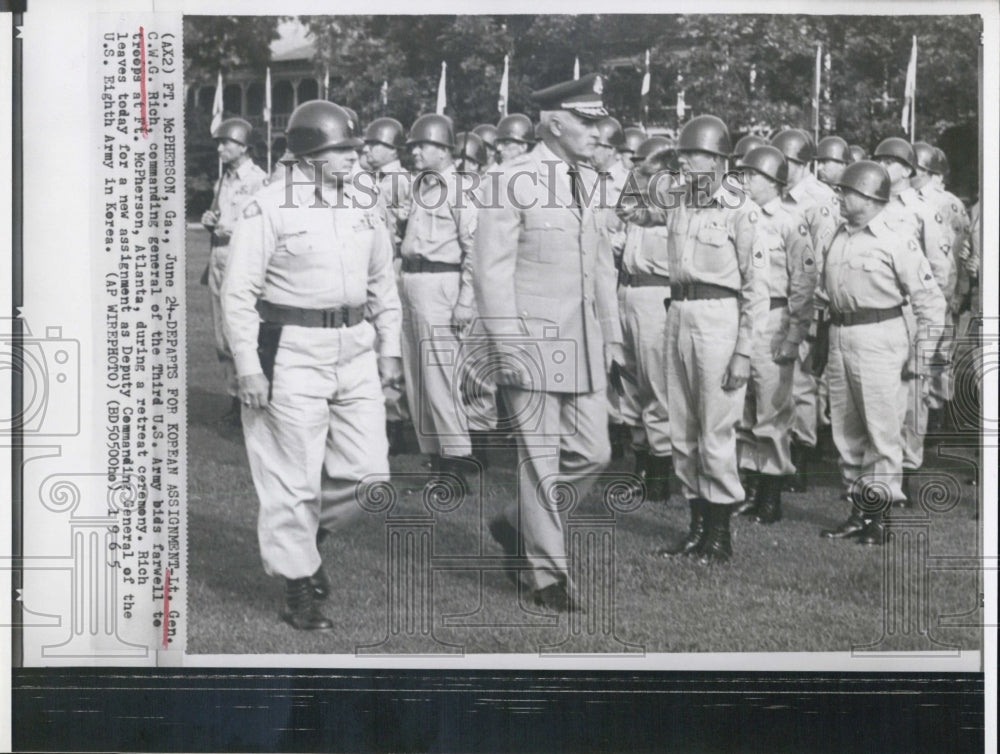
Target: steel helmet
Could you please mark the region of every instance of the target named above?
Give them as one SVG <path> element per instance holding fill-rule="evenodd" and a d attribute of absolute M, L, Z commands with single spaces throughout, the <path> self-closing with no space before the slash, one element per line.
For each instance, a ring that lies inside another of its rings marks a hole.
<path fill-rule="evenodd" d="M 850 145 L 849 152 L 850 162 L 856 162 L 867 159 L 868 155 L 865 149 L 859 145 Z"/>
<path fill-rule="evenodd" d="M 785 156 L 778 148 L 768 145 L 761 145 L 750 150 L 738 163 L 738 167 L 755 171 L 780 184 L 786 184 L 788 179 L 788 166 Z"/>
<path fill-rule="evenodd" d="M 935 147 L 926 142 L 918 141 L 912 145 L 914 156 L 915 165 L 929 172 L 938 172 L 935 168 L 936 158 Z"/>
<path fill-rule="evenodd" d="M 457 145 L 453 152 L 455 159 L 466 159 L 474 161 L 480 166 L 484 165 L 488 162 L 489 158 L 487 147 L 482 138 L 473 132 L 461 132 L 456 135 Z"/>
<path fill-rule="evenodd" d="M 360 120 L 357 112 L 352 108 L 345 105 L 340 105 L 350 117 L 351 134 L 354 136 L 358 136 L 360 129 Z"/>
<path fill-rule="evenodd" d="M 674 145 L 672 140 L 664 136 L 657 135 L 648 138 L 641 143 L 635 151 L 634 155 L 634 159 L 638 161 L 660 153 L 669 151 L 674 149 Z"/>
<path fill-rule="evenodd" d="M 412 125 L 406 142 L 408 146 L 420 143 L 432 143 L 450 149 L 456 148 L 452 121 L 448 116 L 437 114 L 426 114 L 419 117 Z"/>
<path fill-rule="evenodd" d="M 545 126 L 540 122 L 535 125 L 534 130 L 535 141 L 541 141 L 545 132 Z"/>
<path fill-rule="evenodd" d="M 495 142 L 510 141 L 530 144 L 534 142 L 534 128 L 531 120 L 525 114 L 515 113 L 506 116 L 500 120 L 495 130 Z"/>
<path fill-rule="evenodd" d="M 298 106 L 289 117 L 286 129 L 286 137 L 289 150 L 297 156 L 306 155 L 330 148 L 342 149 L 346 148 L 359 149 L 364 143 L 355 136 L 349 113 L 343 108 L 331 102 L 323 100 L 312 100 Z"/>
<path fill-rule="evenodd" d="M 646 134 L 643 129 L 636 127 L 626 127 L 623 131 L 623 143 L 616 148 L 620 152 L 634 152 L 638 147 L 646 138 Z"/>
<path fill-rule="evenodd" d="M 887 172 L 882 166 L 875 162 L 866 160 L 862 160 L 847 166 L 837 184 L 843 189 L 849 189 L 869 198 L 882 202 L 888 202 L 890 198 L 891 181 Z"/>
<path fill-rule="evenodd" d="M 722 120 L 712 115 L 701 115 L 693 118 L 686 123 L 681 130 L 678 141 L 677 148 L 679 152 L 692 151 L 704 152 L 728 158 L 732 152 L 732 146 L 728 128 Z"/>
<path fill-rule="evenodd" d="M 946 155 L 943 150 L 939 148 L 935 148 L 935 159 L 933 163 L 935 166 L 935 172 L 940 175 L 944 176 L 948 176 L 950 172 L 950 166 Z"/>
<path fill-rule="evenodd" d="M 495 150 L 498 137 L 498 127 L 491 124 L 484 123 L 476 126 L 472 129 L 472 133 L 476 135 L 483 141 L 484 145 L 491 150 Z"/>
<path fill-rule="evenodd" d="M 248 146 L 250 142 L 250 138 L 252 131 L 252 125 L 247 121 L 241 118 L 230 118 L 221 122 L 217 130 L 213 133 L 212 138 L 216 140 L 227 139 L 238 143 L 244 146 Z"/>
<path fill-rule="evenodd" d="M 617 150 L 621 148 L 625 145 L 625 138 L 624 131 L 619 121 L 615 117 L 607 116 L 598 121 L 597 125 L 599 133 L 598 138 L 598 145 L 608 147 Z"/>
<path fill-rule="evenodd" d="M 767 145 L 768 141 L 764 137 L 753 134 L 749 134 L 740 138 L 737 142 L 730 157 L 737 159 L 741 158 L 745 155 L 752 149 L 759 146 Z"/>
<path fill-rule="evenodd" d="M 821 139 L 817 147 L 815 159 L 818 161 L 823 160 L 829 160 L 846 164 L 851 161 L 850 157 L 849 146 L 845 140 L 838 136 L 828 136 Z"/>
<path fill-rule="evenodd" d="M 874 158 L 886 157 L 895 159 L 913 169 L 914 163 L 914 151 L 912 146 L 905 139 L 898 137 L 889 137 L 880 142 L 876 148 L 874 154 Z"/>
<path fill-rule="evenodd" d="M 363 133 L 363 139 L 366 144 L 382 144 L 388 147 L 396 149 L 402 148 L 405 144 L 404 128 L 398 120 L 390 117 L 380 117 L 368 124 Z"/>
<path fill-rule="evenodd" d="M 809 163 L 814 158 L 814 150 L 809 136 L 801 129 L 790 128 L 781 131 L 771 139 L 771 145 L 781 151 L 788 160 L 801 164 Z"/>

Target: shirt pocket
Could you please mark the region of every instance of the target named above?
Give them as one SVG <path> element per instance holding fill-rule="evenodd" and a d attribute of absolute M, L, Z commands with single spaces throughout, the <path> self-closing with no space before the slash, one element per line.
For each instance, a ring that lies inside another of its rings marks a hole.
<path fill-rule="evenodd" d="M 883 267 L 884 263 L 879 257 L 873 254 L 864 254 L 851 257 L 848 262 L 848 266 L 853 270 L 862 270 L 866 272 L 873 272 Z"/>
<path fill-rule="evenodd" d="M 735 251 L 730 241 L 728 228 L 722 225 L 705 225 L 698 230 L 696 237 L 697 244 L 693 254 L 692 264 L 695 270 L 704 273 L 723 276 L 733 273 L 737 269 Z"/>
<path fill-rule="evenodd" d="M 517 314 L 527 320 L 541 320 L 558 324 L 560 317 L 560 305 L 559 301 L 544 297 L 522 294 L 517 296 Z"/>
<path fill-rule="evenodd" d="M 565 227 L 561 225 L 555 217 L 549 217 L 532 213 L 527 213 L 524 220 L 524 237 L 521 249 L 523 256 L 530 261 L 551 264 L 557 264 L 561 261 L 561 253 L 570 242 L 571 238 Z"/>

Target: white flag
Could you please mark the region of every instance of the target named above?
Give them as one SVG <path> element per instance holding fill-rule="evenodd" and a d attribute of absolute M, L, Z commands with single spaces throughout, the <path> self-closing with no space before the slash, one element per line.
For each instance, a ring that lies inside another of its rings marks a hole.
<path fill-rule="evenodd" d="M 384 108 L 388 103 L 388 85 L 387 80 L 384 80 L 380 89 L 381 102 Z"/>
<path fill-rule="evenodd" d="M 901 125 L 904 131 L 912 134 L 912 129 L 913 125 L 910 121 L 911 111 L 913 107 L 913 101 L 915 97 L 916 87 L 917 51 L 917 36 L 913 35 L 911 54 L 906 74 L 904 94 L 904 105 L 901 120 Z"/>
<path fill-rule="evenodd" d="M 446 97 L 446 62 L 442 61 L 441 68 L 441 73 L 438 90 L 436 110 L 437 114 L 444 114 L 447 102 Z"/>
<path fill-rule="evenodd" d="M 270 124 L 272 108 L 271 77 L 269 65 L 266 70 L 265 93 L 265 102 L 263 112 L 263 118 L 266 124 Z"/>
<path fill-rule="evenodd" d="M 505 55 L 504 60 L 504 67 L 500 85 L 498 104 L 498 110 L 503 118 L 508 114 L 508 100 L 509 78 L 509 56 Z"/>
<path fill-rule="evenodd" d="M 648 95 L 650 90 L 650 54 L 648 48 L 645 53 L 645 72 L 642 80 L 640 96 L 644 97 Z"/>
<path fill-rule="evenodd" d="M 580 77 L 580 68 L 579 59 L 580 58 L 576 57 L 574 63 L 574 70 L 573 77 L 574 75 L 574 80 L 578 80 Z"/>
<path fill-rule="evenodd" d="M 216 89 L 212 109 L 212 118 L 210 128 L 213 136 L 221 125 L 223 117 L 223 81 L 221 71 L 219 69 Z"/>

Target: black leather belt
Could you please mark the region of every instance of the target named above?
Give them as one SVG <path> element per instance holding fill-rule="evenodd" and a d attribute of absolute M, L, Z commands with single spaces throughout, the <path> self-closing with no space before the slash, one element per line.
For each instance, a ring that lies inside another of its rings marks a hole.
<path fill-rule="evenodd" d="M 737 298 L 737 291 L 719 285 L 704 283 L 687 283 L 671 285 L 673 301 Z"/>
<path fill-rule="evenodd" d="M 864 308 L 851 312 L 840 313 L 830 310 L 830 321 L 833 326 L 846 327 L 877 323 L 902 317 L 902 306 L 897 306 L 883 309 L 875 308 Z"/>
<path fill-rule="evenodd" d="M 773 310 L 787 307 L 788 303 L 788 299 L 783 297 L 771 297 L 770 300 L 770 310 Z"/>
<path fill-rule="evenodd" d="M 355 307 L 345 306 L 333 309 L 306 309 L 276 304 L 259 299 L 256 306 L 258 312 L 264 321 L 285 325 L 319 328 L 331 328 L 352 327 L 361 323 L 364 319 L 364 307 Z"/>
<path fill-rule="evenodd" d="M 651 273 L 630 273 L 624 270 L 620 270 L 618 277 L 618 285 L 626 287 L 670 287 L 670 282 L 669 277 Z"/>
<path fill-rule="evenodd" d="M 461 272 L 463 266 L 459 263 L 452 263 L 440 262 L 428 260 L 420 256 L 413 257 L 403 257 L 401 271 L 408 273 L 434 273 Z"/>

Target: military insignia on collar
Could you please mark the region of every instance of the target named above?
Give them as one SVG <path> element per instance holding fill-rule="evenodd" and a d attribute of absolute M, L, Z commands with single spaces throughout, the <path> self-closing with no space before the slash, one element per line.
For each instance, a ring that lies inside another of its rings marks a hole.
<path fill-rule="evenodd" d="M 936 212 L 935 217 L 935 221 L 939 223 L 943 223 L 943 218 L 941 214 Z"/>
<path fill-rule="evenodd" d="M 751 210 L 748 217 L 750 223 L 756 223 L 758 219 L 758 214 L 755 210 Z"/>
<path fill-rule="evenodd" d="M 807 236 L 808 234 L 808 229 L 806 225 L 804 224 L 800 224 L 798 230 L 799 234 L 803 236 Z"/>
<path fill-rule="evenodd" d="M 251 201 L 243 210 L 242 214 L 244 218 L 251 218 L 262 214 L 261 209 L 256 201 Z"/>
<path fill-rule="evenodd" d="M 951 245 L 948 243 L 944 243 L 941 247 L 942 252 L 946 254 L 950 253 L 951 249 Z"/>
<path fill-rule="evenodd" d="M 951 207 L 952 211 L 956 213 L 958 212 L 958 208 L 957 204 L 953 203 L 952 202 Z"/>
<path fill-rule="evenodd" d="M 908 244 L 909 249 L 913 251 L 919 251 L 919 246 L 916 240 L 910 238 Z"/>
<path fill-rule="evenodd" d="M 821 214 L 824 216 L 829 216 L 830 212 L 829 208 L 822 206 L 820 209 Z"/>

